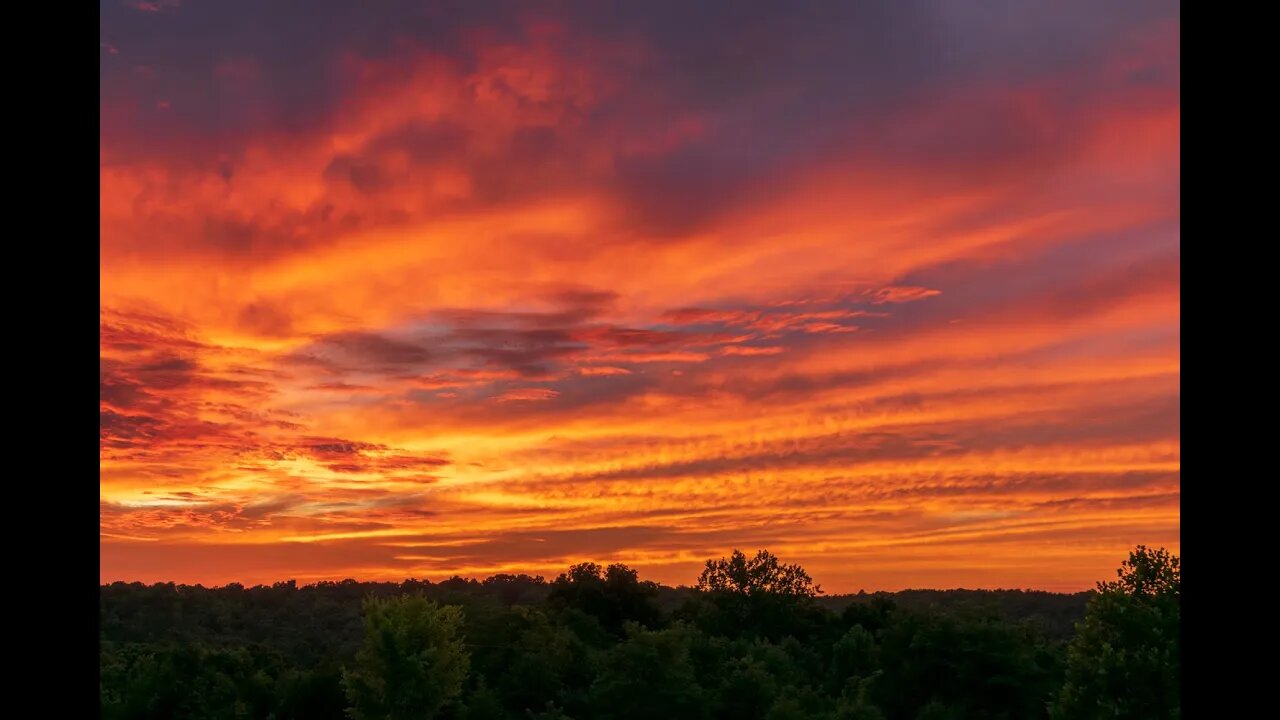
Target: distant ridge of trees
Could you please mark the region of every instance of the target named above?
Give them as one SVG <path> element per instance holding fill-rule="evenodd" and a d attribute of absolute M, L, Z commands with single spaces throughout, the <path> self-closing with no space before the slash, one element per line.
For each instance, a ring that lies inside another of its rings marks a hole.
<path fill-rule="evenodd" d="M 662 718 L 873 719 L 1088 717 L 1163 718 L 1180 714 L 1179 679 L 1180 566 L 1177 556 L 1139 546 L 1121 566 L 1118 579 L 1075 595 L 1015 590 L 915 590 L 824 596 L 801 567 L 783 563 L 766 551 L 708 561 L 696 587 L 671 588 L 643 580 L 627 566 L 581 563 L 550 581 L 527 575 L 497 575 L 482 581 L 326 582 L 302 586 L 290 581 L 249 588 L 120 583 L 102 586 L 100 616 L 100 705 L 102 718 L 352 718 L 450 718 Z"/>

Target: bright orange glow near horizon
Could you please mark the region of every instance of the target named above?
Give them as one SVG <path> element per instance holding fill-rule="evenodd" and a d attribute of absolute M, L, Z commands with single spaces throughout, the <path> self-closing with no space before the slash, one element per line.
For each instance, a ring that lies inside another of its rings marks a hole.
<path fill-rule="evenodd" d="M 326 0 L 300 5 L 187 1 L 103 6 L 101 116 L 101 580 L 214 584 L 558 573 L 575 561 L 622 562 L 665 584 L 692 584 L 704 559 L 763 548 L 805 567 L 827 592 L 932 587 L 1083 589 L 1109 577 L 1134 544 L 1180 548 L 1179 28 L 1177 3 L 1086 4 L 820 3 L 690 10 L 677 3 L 355 3 Z"/>

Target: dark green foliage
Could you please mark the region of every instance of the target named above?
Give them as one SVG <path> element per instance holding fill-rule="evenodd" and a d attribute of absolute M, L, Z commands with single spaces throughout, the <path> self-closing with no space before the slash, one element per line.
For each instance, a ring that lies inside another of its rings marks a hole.
<path fill-rule="evenodd" d="M 849 623 L 861 624 L 874 632 L 888 611 L 895 608 L 935 615 L 967 616 L 999 616 L 1010 621 L 1028 621 L 1049 637 L 1056 640 L 1068 640 L 1073 636 L 1075 623 L 1082 617 L 1091 592 L 1060 594 L 1041 591 L 1007 590 L 906 590 L 893 593 L 882 592 L 817 598 L 817 602 L 825 608 L 843 615 Z"/>
<path fill-rule="evenodd" d="M 469 670 L 469 655 L 461 640 L 462 613 L 457 606 L 441 606 L 417 594 L 387 599 L 371 598 L 364 603 L 364 642 L 343 680 L 353 720 L 429 720 L 459 695 Z"/>
<path fill-rule="evenodd" d="M 964 718 L 1018 718 L 1043 716 L 1045 701 L 1060 684 L 1058 652 L 1032 630 L 991 619 L 957 619 L 952 617 L 911 613 L 901 615 L 880 634 L 876 649 L 878 670 L 882 673 L 870 687 L 869 695 L 890 718 L 914 718 L 932 703 L 954 708 Z"/>
<path fill-rule="evenodd" d="M 725 676 L 722 685 L 718 689 L 720 716 L 744 719 L 762 718 L 768 709 L 772 707 L 778 695 L 778 682 L 764 663 L 754 657 L 740 657 L 731 659 L 724 671 Z"/>
<path fill-rule="evenodd" d="M 1180 710 L 1180 559 L 1161 549 L 1155 551 L 1139 545 L 1118 570 L 1119 580 L 1099 583 L 1097 594 L 1090 602 L 1084 619 L 1068 649 L 1066 678 L 1053 713 L 1056 718 L 1179 718 Z"/>
<path fill-rule="evenodd" d="M 567 573 L 561 574 L 552 584 L 548 602 L 555 608 L 574 608 L 595 618 L 606 631 L 615 635 L 621 635 L 625 622 L 635 622 L 647 627 L 654 627 L 661 616 L 656 602 L 658 588 L 653 582 L 639 581 L 636 571 L 620 564 L 611 564 L 606 569 L 594 563 L 584 563 L 571 567 Z"/>
<path fill-rule="evenodd" d="M 807 685 L 785 687 L 764 716 L 765 720 L 828 720 L 833 717 L 833 706 L 830 698 Z"/>
<path fill-rule="evenodd" d="M 483 635 L 494 641 L 505 640 L 501 645 L 477 646 L 474 650 L 483 661 L 477 663 L 477 669 L 492 684 L 509 713 L 520 714 L 531 708 L 543 708 L 552 703 L 558 703 L 560 707 L 575 707 L 581 703 L 581 697 L 594 678 L 590 671 L 591 649 L 571 628 L 555 622 L 553 618 L 541 610 L 519 607 L 510 612 L 502 633 Z"/>
<path fill-rule="evenodd" d="M 707 694 L 697 681 L 690 653 L 690 628 L 679 624 L 660 631 L 647 630 L 637 624 L 629 624 L 623 640 L 606 652 L 601 660 L 600 672 L 590 691 L 594 712 L 591 716 L 605 720 L 646 720 L 650 718 L 702 718 L 707 716 L 709 704 Z"/>
<path fill-rule="evenodd" d="M 285 673 L 278 686 L 279 701 L 276 714 L 277 720 L 341 720 L 345 717 L 346 698 L 342 682 L 342 672 L 335 668 L 325 668 L 316 671 L 291 669 Z"/>
<path fill-rule="evenodd" d="M 963 720 L 964 716 L 957 710 L 945 704 L 935 701 L 933 701 L 923 706 L 916 716 L 916 720 Z"/>
<path fill-rule="evenodd" d="M 867 678 L 853 678 L 846 684 L 845 689 L 837 703 L 836 711 L 834 716 L 835 720 L 884 720 L 885 714 L 869 700 L 868 691 L 873 682 L 879 677 L 879 672 Z"/>
<path fill-rule="evenodd" d="M 100 678 L 101 718 L 190 718 L 204 720 L 266 717 L 274 708 L 279 665 L 274 657 L 252 653 L 244 649 L 226 650 L 210 650 L 198 647 L 172 648 L 147 648 L 136 644 L 123 647 L 103 646 Z"/>
<path fill-rule="evenodd" d="M 553 704 L 549 704 L 544 710 L 537 712 L 530 709 L 526 711 L 526 716 L 532 720 L 573 720 L 573 718 L 565 713 L 563 709 Z"/>
<path fill-rule="evenodd" d="M 698 579 L 699 594 L 691 598 L 681 613 L 703 630 L 712 634 L 727 635 L 743 632 L 777 640 L 790 636 L 808 640 L 825 622 L 827 616 L 813 600 L 822 591 L 799 565 L 781 564 L 776 557 L 762 550 L 749 560 L 741 551 L 734 550 L 730 557 L 707 561 L 705 568 Z"/>
<path fill-rule="evenodd" d="M 258 588 L 115 584 L 101 588 L 101 715 L 110 720 L 153 718 L 320 720 L 411 717 L 456 720 L 571 720 L 653 718 L 732 720 L 929 720 L 1063 717 L 1177 717 L 1178 562 L 1166 553 L 1138 548 L 1115 582 L 1100 584 L 1097 593 L 1070 595 L 1015 591 L 910 591 L 825 598 L 802 569 L 761 552 L 708 562 L 696 588 L 664 588 L 642 580 L 624 565 L 577 564 L 551 583 L 530 576 L 502 575 L 481 582 L 453 577 L 445 582 L 278 584 Z"/>
<path fill-rule="evenodd" d="M 461 707 L 459 714 L 460 720 L 504 720 L 509 717 L 503 706 L 498 694 L 488 688 L 482 678 L 475 688 L 468 693 Z"/>
<path fill-rule="evenodd" d="M 845 634 L 833 643 L 831 651 L 831 682 L 828 686 L 837 692 L 852 679 L 869 677 L 879 665 L 877 659 L 878 652 L 873 634 L 861 625 L 852 625 Z"/>

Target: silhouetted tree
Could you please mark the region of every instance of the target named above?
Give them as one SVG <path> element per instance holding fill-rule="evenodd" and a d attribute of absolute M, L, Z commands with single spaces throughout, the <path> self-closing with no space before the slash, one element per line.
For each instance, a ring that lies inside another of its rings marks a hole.
<path fill-rule="evenodd" d="M 616 635 L 621 635 L 625 622 L 636 622 L 647 627 L 655 626 L 661 614 L 656 604 L 657 588 L 653 582 L 640 581 L 636 571 L 622 564 L 615 563 L 603 568 L 595 563 L 582 563 L 571 567 L 567 573 L 562 574 L 552 583 L 549 599 L 553 607 L 577 609 L 597 619 L 605 630 Z"/>
<path fill-rule="evenodd" d="M 542 576 L 530 576 L 526 574 L 499 574 L 490 577 L 483 581 L 482 585 L 486 590 L 496 593 L 497 598 L 505 605 L 537 603 L 543 599 L 547 590 L 547 584 Z"/>
<path fill-rule="evenodd" d="M 891 616 L 897 609 L 895 601 L 881 594 L 875 594 L 867 601 L 852 602 L 846 606 L 841 615 L 841 620 L 846 627 L 859 625 L 873 633 L 882 629 L 891 623 Z"/>
<path fill-rule="evenodd" d="M 740 551 L 735 548 L 729 558 L 706 561 L 705 567 L 698 579 L 697 588 L 705 592 L 721 592 L 748 595 L 765 594 L 779 596 L 806 597 L 811 598 L 821 593 L 820 587 L 814 584 L 807 572 L 798 564 L 781 564 L 777 557 L 764 550 L 758 551 L 754 558 L 749 559 Z"/>
<path fill-rule="evenodd" d="M 1100 582 L 1068 650 L 1066 678 L 1052 715 L 1067 720 L 1078 718 L 1180 718 L 1180 559 L 1163 549 L 1152 550 L 1139 545 L 1120 566 L 1117 581 Z"/>
<path fill-rule="evenodd" d="M 729 558 L 708 561 L 698 579 L 697 588 L 701 593 L 689 606 L 686 613 L 706 632 L 730 636 L 754 635 L 776 640 L 789 636 L 806 637 L 825 622 L 825 617 L 813 600 L 822 591 L 799 565 L 782 563 L 768 551 L 760 550 L 752 559 L 735 549 Z"/>
<path fill-rule="evenodd" d="M 364 643 L 356 655 L 354 667 L 345 672 L 344 681 L 350 706 L 349 713 L 354 720 L 428 720 L 459 695 L 469 667 L 469 656 L 460 636 L 463 615 L 457 606 L 441 606 L 417 594 L 385 599 L 371 598 L 364 603 Z"/>

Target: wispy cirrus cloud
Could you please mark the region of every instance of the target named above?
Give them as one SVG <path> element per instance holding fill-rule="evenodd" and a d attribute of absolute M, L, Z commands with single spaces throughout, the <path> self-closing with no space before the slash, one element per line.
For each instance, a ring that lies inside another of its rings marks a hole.
<path fill-rule="evenodd" d="M 665 582 L 689 582 L 701 560 L 733 546 L 764 546 L 803 562 L 830 590 L 931 585 L 1089 587 L 1134 542 L 1178 546 L 1180 319 L 1180 48 L 1177 4 L 894 3 L 891 7 L 817 1 L 788 5 L 566 2 L 538 8 L 508 1 L 269 4 L 237 1 L 108 3 L 102 7 L 100 404 L 103 579 L 215 581 L 553 571 L 577 559 L 622 560 Z"/>

